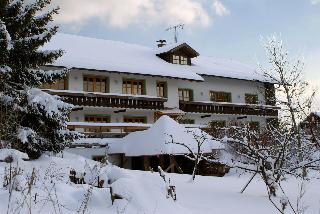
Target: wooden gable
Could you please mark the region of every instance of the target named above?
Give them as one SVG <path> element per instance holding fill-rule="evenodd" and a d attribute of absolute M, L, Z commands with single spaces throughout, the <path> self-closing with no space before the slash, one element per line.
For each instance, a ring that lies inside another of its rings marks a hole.
<path fill-rule="evenodd" d="M 166 46 L 162 48 L 163 50 L 163 52 L 159 52 L 157 55 L 157 56 L 166 61 L 170 63 L 173 63 L 173 57 L 174 55 L 178 56 L 182 56 L 187 58 L 188 63 L 186 64 L 191 65 L 191 58 L 195 58 L 195 57 L 199 56 L 199 53 L 186 43 L 182 43 L 175 46 L 170 47 L 166 47 Z"/>
<path fill-rule="evenodd" d="M 167 49 L 166 47 L 162 48 L 165 49 L 164 51 L 158 54 L 159 55 L 167 54 L 169 53 L 174 54 L 181 55 L 185 56 L 189 58 L 193 58 L 199 56 L 199 53 L 196 51 L 190 46 L 186 43 L 183 43 L 176 46 L 172 46 L 172 48 Z"/>

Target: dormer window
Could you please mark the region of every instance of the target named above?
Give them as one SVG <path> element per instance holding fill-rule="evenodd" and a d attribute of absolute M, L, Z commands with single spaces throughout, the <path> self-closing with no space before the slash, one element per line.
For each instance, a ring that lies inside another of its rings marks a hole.
<path fill-rule="evenodd" d="M 176 55 L 173 55 L 173 64 L 180 64 L 180 60 L 179 59 L 180 57 Z"/>
<path fill-rule="evenodd" d="M 167 45 L 160 47 L 159 48 L 156 55 L 162 59 L 169 63 L 176 64 L 187 65 L 191 65 L 191 59 L 196 57 L 200 54 L 197 52 L 187 44 L 186 43 L 176 44 L 178 43 L 171 45 Z"/>
<path fill-rule="evenodd" d="M 188 63 L 188 58 L 183 56 L 173 55 L 173 59 L 172 63 L 175 64 L 187 65 Z"/>
<path fill-rule="evenodd" d="M 187 65 L 188 63 L 188 59 L 186 57 L 180 56 L 180 64 L 183 65 Z"/>

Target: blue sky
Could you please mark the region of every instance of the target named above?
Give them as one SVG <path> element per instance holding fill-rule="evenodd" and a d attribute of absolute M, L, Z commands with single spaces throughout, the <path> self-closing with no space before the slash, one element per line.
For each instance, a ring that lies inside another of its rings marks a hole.
<path fill-rule="evenodd" d="M 168 26 L 179 23 L 185 23 L 185 29 L 178 34 L 181 41 L 187 41 L 202 55 L 212 56 L 235 59 L 253 65 L 264 61 L 264 52 L 260 40 L 260 36 L 268 36 L 274 33 L 280 34 L 292 57 L 304 56 L 306 64 L 306 78 L 311 80 L 315 83 L 320 83 L 320 0 L 89 0 L 53 0 L 53 4 L 61 6 L 60 14 L 56 19 L 57 23 L 61 26 L 60 30 L 65 33 L 69 33 L 105 39 L 117 40 L 149 46 L 154 46 L 157 39 L 167 39 L 169 43 L 173 41 L 173 33 L 164 31 Z"/>
<path fill-rule="evenodd" d="M 307 65 L 307 77 L 320 79 L 320 68 L 317 72 L 317 67 L 320 55 L 320 1 L 304 0 L 220 0 L 221 5 L 227 10 L 227 14 L 217 14 L 214 10 L 212 5 L 215 0 L 175 0 L 184 11 L 183 4 L 193 2 L 201 6 L 204 12 L 208 16 L 209 24 L 205 18 L 200 18 L 187 22 L 184 30 L 180 32 L 179 39 L 188 42 L 203 55 L 236 59 L 253 65 L 264 59 L 264 53 L 260 43 L 260 36 L 267 36 L 273 33 L 279 33 L 293 56 L 304 55 Z M 121 24 L 112 23 L 111 19 L 129 19 L 125 16 L 128 11 L 137 9 L 135 4 L 142 4 L 142 0 L 117 0 L 121 5 L 112 4 L 112 0 L 90 0 L 102 6 L 110 9 L 94 12 L 73 20 L 64 19 L 65 14 L 82 13 L 76 7 L 74 12 L 65 1 L 53 0 L 53 2 L 60 5 L 61 11 L 58 20 L 62 32 L 82 35 L 105 39 L 118 40 L 150 46 L 154 45 L 157 39 L 166 39 L 172 43 L 173 37 L 172 33 L 164 31 L 168 26 L 181 22 L 193 13 L 192 9 L 181 16 L 172 13 L 172 22 L 167 14 L 163 14 L 166 7 L 158 11 L 156 20 L 150 21 L 144 12 L 139 11 L 132 17 L 134 21 Z M 87 0 L 80 1 L 68 0 L 67 2 L 78 4 L 86 11 L 90 8 L 95 9 Z M 143 0 L 153 2 L 160 5 L 167 0 Z M 112 7 L 117 8 L 115 12 Z"/>

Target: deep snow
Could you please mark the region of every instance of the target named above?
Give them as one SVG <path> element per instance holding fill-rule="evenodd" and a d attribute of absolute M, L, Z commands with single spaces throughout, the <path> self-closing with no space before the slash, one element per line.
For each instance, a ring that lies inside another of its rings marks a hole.
<path fill-rule="evenodd" d="M 241 214 L 268 214 L 277 213 L 266 197 L 265 188 L 260 179 L 254 179 L 244 194 L 238 193 L 249 178 L 249 175 L 240 175 L 234 171 L 223 177 L 207 177 L 197 176 L 195 182 L 190 183 L 190 175 L 170 174 L 166 173 L 167 178 L 170 178 L 173 184 L 176 185 L 177 197 L 176 203 L 171 198 L 167 199 L 165 185 L 157 172 L 147 172 L 126 170 L 113 166 L 109 166 L 102 169 L 101 176 L 110 180 L 115 192 L 123 196 L 125 199 L 115 201 L 113 205 L 111 203 L 109 189 L 105 188 L 93 188 L 93 193 L 86 213 L 102 214 L 103 213 L 120 213 L 135 214 L 139 213 L 154 214 L 172 213 L 173 214 L 211 214 L 215 213 L 220 214 L 232 214 L 236 213 Z M 72 168 L 80 172 L 84 172 L 86 163 L 91 167 L 98 163 L 76 155 L 64 153 L 64 158 L 44 156 L 38 160 L 32 161 L 22 161 L 19 157 L 26 157 L 18 153 L 17 158 L 18 162 L 14 162 L 11 166 L 19 165 L 26 173 L 30 174 L 33 168 L 35 168 L 39 178 L 36 182 L 35 188 L 32 191 L 33 194 L 37 193 L 37 203 L 32 205 L 33 213 L 54 213 L 53 203 L 44 200 L 46 195 L 44 189 L 53 185 L 51 181 L 54 180 L 57 199 L 61 205 L 59 209 L 56 204 L 56 210 L 60 209 L 61 213 L 76 213 L 79 208 L 88 188 L 88 184 L 74 184 L 69 182 L 69 170 Z M 304 205 L 309 207 L 304 214 L 316 214 L 320 213 L 320 180 L 311 180 L 307 185 L 307 191 L 306 195 L 303 199 Z M 283 185 L 294 204 L 295 202 L 300 181 L 294 179 L 289 179 Z M 4 188 L 0 188 L 0 207 L 1 213 L 6 213 L 8 202 L 8 191 Z M 12 198 L 11 208 L 15 208 L 21 196 L 20 192 L 15 192 Z M 0 162 L 0 181 L 2 185 L 4 174 L 4 167 L 8 167 L 8 163 Z M 10 153 L 10 151 L 0 150 L 0 153 Z M 28 213 L 26 208 L 20 213 Z M 54 176 L 53 179 L 48 175 Z"/>

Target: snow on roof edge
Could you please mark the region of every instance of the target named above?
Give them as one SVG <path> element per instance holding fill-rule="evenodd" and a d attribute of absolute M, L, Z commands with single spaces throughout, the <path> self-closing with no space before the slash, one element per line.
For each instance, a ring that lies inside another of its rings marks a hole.
<path fill-rule="evenodd" d="M 64 49 L 66 53 L 50 66 L 56 66 L 82 70 L 91 70 L 105 72 L 149 76 L 196 81 L 200 82 L 204 81 L 203 76 L 210 76 L 224 78 L 264 82 L 272 82 L 267 80 L 253 68 L 245 64 L 230 60 L 202 56 L 195 58 L 191 66 L 176 65 L 164 61 L 157 56 L 154 49 L 145 46 L 118 41 L 99 39 L 82 36 L 59 33 L 48 43 L 42 49 L 46 50 L 57 49 Z M 171 45 L 171 49 L 182 44 L 187 44 L 186 41 Z"/>
<path fill-rule="evenodd" d="M 49 64 L 45 66 L 52 67 L 58 67 L 72 69 L 82 70 L 93 71 L 103 72 L 112 73 L 118 73 L 130 75 L 138 75 L 147 76 L 156 77 L 172 79 L 176 79 L 192 81 L 199 82 L 204 82 L 204 80 L 203 78 L 199 79 L 189 78 L 179 77 L 167 76 L 158 74 L 150 74 L 138 73 L 134 73 L 118 71 L 103 70 L 99 69 L 85 68 L 73 67 L 69 67 L 61 65 L 60 65 Z M 201 77 L 203 76 L 201 74 L 197 74 Z"/>

